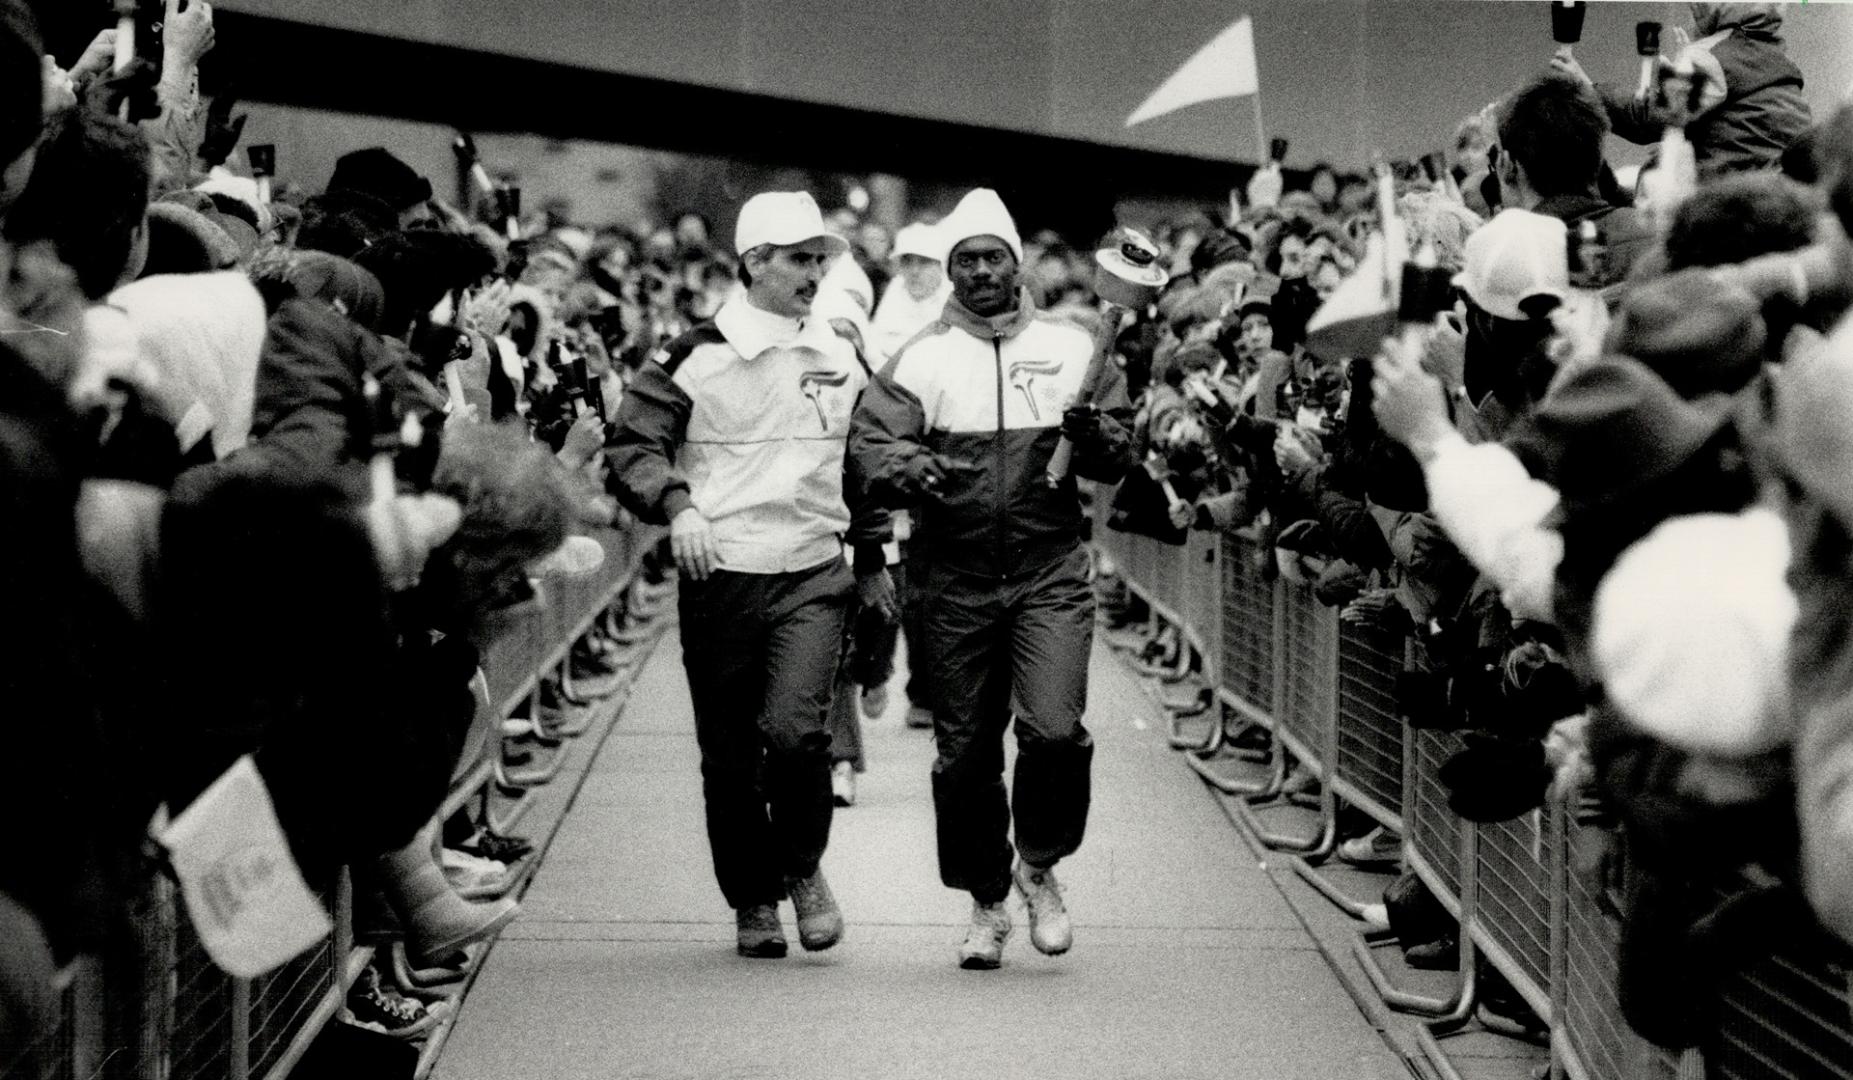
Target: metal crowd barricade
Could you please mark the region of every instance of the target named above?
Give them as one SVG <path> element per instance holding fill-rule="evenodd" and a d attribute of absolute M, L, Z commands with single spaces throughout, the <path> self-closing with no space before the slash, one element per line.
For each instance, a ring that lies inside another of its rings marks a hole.
<path fill-rule="evenodd" d="M 1216 652 L 1213 693 L 1223 709 L 1242 722 L 1262 729 L 1272 741 L 1282 694 L 1282 668 L 1275 645 L 1281 638 L 1280 582 L 1264 572 L 1261 559 L 1264 550 L 1254 543 L 1232 533 L 1211 540 L 1220 546 L 1217 558 L 1221 587 L 1214 607 Z M 1268 755 L 1269 773 L 1260 780 L 1228 776 L 1214 767 L 1218 761 L 1254 759 L 1227 747 L 1224 718 L 1218 714 L 1208 742 L 1185 759 L 1210 784 L 1229 795 L 1266 798 L 1279 792 L 1286 775 L 1286 757 L 1275 744 Z"/>
<path fill-rule="evenodd" d="M 1334 796 L 1361 810 L 1380 825 L 1400 835 L 1402 831 L 1403 727 L 1396 708 L 1396 683 L 1404 664 L 1404 640 L 1391 632 L 1339 622 L 1335 682 L 1338 702 L 1333 718 L 1332 757 L 1325 776 Z M 1351 897 L 1319 873 L 1308 859 L 1296 857 L 1291 864 L 1295 872 L 1351 917 L 1365 919 L 1370 902 Z"/>
<path fill-rule="evenodd" d="M 1476 900 L 1478 832 L 1454 816 L 1447 806 L 1447 791 L 1438 778 L 1440 765 L 1459 748 L 1459 738 L 1451 733 L 1405 726 L 1404 792 L 1404 862 L 1459 924 L 1459 980 L 1448 998 L 1425 997 L 1396 988 L 1376 960 L 1371 947 L 1397 943 L 1391 933 L 1362 933 L 1354 944 L 1354 955 L 1384 1002 L 1397 1010 L 1449 1021 L 1470 1014 L 1474 1003 L 1476 968 L 1472 930 Z"/>
<path fill-rule="evenodd" d="M 194 932 L 171 881 L 151 868 L 140 896 L 129 898 L 131 913 L 124 931 L 132 940 L 111 940 L 103 955 L 72 964 L 55 1026 L 39 1042 L 0 1058 L 0 1080 L 283 1080 L 342 1006 L 347 993 L 373 956 L 373 948 L 355 943 L 351 876 L 342 867 L 330 882 L 312 883 L 332 914 L 333 935 L 272 972 L 249 980 L 230 977 L 212 962 Z M 495 726 L 534 691 L 546 667 L 566 663 L 573 643 L 632 582 L 641 556 L 658 537 L 655 529 L 631 533 L 606 532 L 599 537 L 607 558 L 598 572 L 549 590 L 548 603 L 499 636 L 483 657 L 487 693 L 479 692 L 478 724 L 492 735 L 480 743 L 484 761 L 461 768 L 439 815 L 444 818 L 476 797 L 486 800 L 500 748 Z M 420 1073 L 432 1064 L 429 1047 Z"/>
<path fill-rule="evenodd" d="M 1853 956 L 1845 944 L 1819 933 L 1815 941 L 1802 940 L 1808 935 L 1797 935 L 1775 950 L 1757 953 L 1751 962 L 1729 979 L 1722 998 L 1719 1036 L 1710 1053 L 1713 1080 L 1799 1080 L 1818 1077 L 1833 1080 L 1853 1076 L 1853 1017 L 1848 1016 L 1853 993 Z"/>
<path fill-rule="evenodd" d="M 1561 810 L 1548 806 L 1543 810 L 1505 822 L 1478 826 L 1477 867 L 1479 913 L 1474 926 L 1480 931 L 1479 948 L 1546 1024 L 1553 1014 L 1550 995 L 1553 876 L 1556 859 L 1555 830 L 1560 827 Z"/>
<path fill-rule="evenodd" d="M 1402 834 L 1404 732 L 1396 701 L 1397 680 L 1405 665 L 1405 639 L 1381 629 L 1342 624 L 1340 628 L 1338 666 L 1337 748 L 1332 771 L 1332 785 L 1338 796 L 1393 832 Z"/>
<path fill-rule="evenodd" d="M 1211 767 L 1228 752 L 1219 737 L 1184 758 L 1205 780 L 1227 792 L 1265 801 L 1280 789 L 1288 751 L 1304 760 L 1322 780 L 1319 833 L 1310 839 L 1270 835 L 1244 800 L 1236 810 L 1256 837 L 1275 847 L 1311 846 L 1313 858 L 1329 849 L 1335 796 L 1403 834 L 1405 863 L 1459 922 L 1460 957 L 1455 988 L 1446 998 L 1424 997 L 1393 987 L 1371 950 L 1392 940 L 1384 934 L 1361 934 L 1353 950 L 1380 995 L 1394 1008 L 1429 1018 L 1417 1033 L 1424 1054 L 1444 1079 L 1457 1075 L 1439 1041 L 1477 1016 L 1489 1029 L 1522 1033 L 1477 1009 L 1479 957 L 1504 976 L 1549 1029 L 1553 1075 L 1582 1080 L 1853 1080 L 1853 951 L 1813 927 L 1798 932 L 1786 947 L 1760 953 L 1728 979 L 1718 1006 L 1718 1032 L 1707 1054 L 1670 1052 L 1636 1037 L 1621 1016 L 1616 990 L 1619 929 L 1613 902 L 1577 868 L 1590 865 L 1601 831 L 1573 823 L 1561 804 L 1507 822 L 1474 826 L 1453 815 L 1439 769 L 1463 744 L 1452 732 L 1413 727 L 1397 715 L 1395 681 L 1405 662 L 1405 643 L 1390 636 L 1341 625 L 1302 588 L 1285 585 L 1260 571 L 1260 549 L 1239 535 L 1221 536 L 1219 557 L 1201 564 L 1195 539 L 1179 565 L 1162 562 L 1178 549 L 1104 528 L 1095 535 L 1157 614 L 1214 661 L 1205 665 L 1223 707 L 1274 736 L 1271 776 L 1259 783 L 1231 779 Z M 1217 598 L 1206 597 L 1210 565 L 1221 578 Z M 1302 859 L 1295 867 L 1333 896 Z"/>
<path fill-rule="evenodd" d="M 1335 845 L 1337 808 L 1329 770 L 1335 757 L 1338 698 L 1338 652 L 1339 622 L 1335 611 L 1319 603 L 1308 586 L 1282 584 L 1277 591 L 1280 633 L 1275 650 L 1281 690 L 1274 728 L 1277 760 L 1290 752 L 1319 783 L 1315 803 L 1320 819 L 1311 837 L 1300 837 L 1270 831 L 1257 816 L 1259 798 L 1235 804 L 1237 812 L 1264 846 L 1320 859 L 1328 855 Z"/>
<path fill-rule="evenodd" d="M 1563 846 L 1565 871 L 1558 880 L 1561 897 L 1555 964 L 1561 972 L 1561 983 L 1554 988 L 1557 1023 L 1552 1030 L 1553 1052 L 1570 1080 L 1631 1080 L 1636 1077 L 1669 1079 L 1679 1074 L 1665 1052 L 1634 1035 L 1621 1016 L 1617 989 L 1620 924 L 1613 913 L 1617 901 L 1586 873 L 1577 873 L 1570 868 L 1596 864 L 1599 847 L 1609 839 L 1603 830 L 1587 826 L 1566 828 Z"/>

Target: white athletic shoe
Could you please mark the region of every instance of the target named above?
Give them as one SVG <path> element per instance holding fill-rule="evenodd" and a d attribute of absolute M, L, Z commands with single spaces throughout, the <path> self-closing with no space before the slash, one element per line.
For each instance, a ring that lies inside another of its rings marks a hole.
<path fill-rule="evenodd" d="M 840 807 L 848 807 L 854 804 L 856 796 L 856 783 L 853 763 L 841 760 L 833 765 L 831 775 L 831 784 L 834 804 Z"/>
<path fill-rule="evenodd" d="M 1061 955 L 1071 948 L 1073 941 L 1072 925 L 1061 896 L 1060 887 L 1050 868 L 1038 870 L 1019 860 L 1013 871 L 1013 881 L 1023 895 L 1028 909 L 1032 945 L 1046 955 Z"/>
<path fill-rule="evenodd" d="M 1011 918 L 1003 902 L 985 906 L 974 901 L 971 922 L 967 935 L 959 950 L 960 967 L 967 970 L 994 970 L 1001 966 L 1003 947 L 1012 930 Z"/>

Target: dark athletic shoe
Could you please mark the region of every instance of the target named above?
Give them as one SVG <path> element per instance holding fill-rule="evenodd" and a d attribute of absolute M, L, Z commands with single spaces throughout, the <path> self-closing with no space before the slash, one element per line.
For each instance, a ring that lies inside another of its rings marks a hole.
<path fill-rule="evenodd" d="M 781 958 L 786 955 L 788 947 L 776 905 L 764 904 L 738 909 L 736 913 L 737 937 L 737 950 L 741 956 L 755 958 Z"/>
<path fill-rule="evenodd" d="M 822 872 L 818 870 L 808 877 L 787 879 L 786 886 L 796 911 L 801 944 L 806 951 L 826 950 L 837 944 L 842 935 L 844 927 L 842 916 Z"/>

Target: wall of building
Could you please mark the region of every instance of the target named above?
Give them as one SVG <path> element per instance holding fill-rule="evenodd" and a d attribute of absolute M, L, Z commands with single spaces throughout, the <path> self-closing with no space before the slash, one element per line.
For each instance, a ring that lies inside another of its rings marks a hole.
<path fill-rule="evenodd" d="M 1128 131 L 1121 121 L 1158 82 L 1230 21 L 1245 13 L 1254 18 L 1264 115 L 1270 133 L 1291 137 L 1294 163 L 1363 164 L 1371 151 L 1410 157 L 1435 147 L 1448 126 L 1546 63 L 1552 46 L 1545 3 L 1500 0 L 1111 0 L 686 0 L 668 6 L 652 0 L 405 0 L 223 0 L 224 9 L 758 94 L 1228 160 L 1253 160 L 1256 141 L 1251 102 L 1208 102 Z M 1794 3 L 1787 8 L 1791 51 L 1810 78 L 1815 107 L 1825 110 L 1846 90 L 1845 58 L 1853 48 L 1853 6 Z M 1581 53 L 1592 74 L 1632 80 L 1634 22 L 1647 17 L 1684 25 L 1684 3 L 1591 3 Z M 589 108 L 637 109 L 648 102 L 587 102 Z"/>

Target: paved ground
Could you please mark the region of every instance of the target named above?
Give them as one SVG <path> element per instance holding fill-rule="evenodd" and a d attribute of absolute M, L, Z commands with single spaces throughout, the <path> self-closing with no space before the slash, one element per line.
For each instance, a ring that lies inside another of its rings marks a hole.
<path fill-rule="evenodd" d="M 771 961 L 742 960 L 733 954 L 731 917 L 714 885 L 705 845 L 688 695 L 673 630 L 649 663 L 526 895 L 522 916 L 495 947 L 437 1064 L 439 1080 L 717 1078 L 1211 1078 L 1218 1080 L 1393 1080 L 1409 1074 L 1344 990 L 1276 884 L 1255 860 L 1209 792 L 1165 744 L 1148 703 L 1122 665 L 1097 648 L 1088 721 L 1097 738 L 1095 803 L 1087 845 L 1060 869 L 1077 926 L 1075 950 L 1059 960 L 1036 955 L 1020 927 L 998 973 L 960 972 L 953 959 L 970 901 L 939 886 L 933 859 L 929 735 L 901 725 L 902 700 L 866 728 L 871 763 L 855 807 L 839 812 L 825 868 L 849 921 L 846 941 L 824 954 Z"/>

